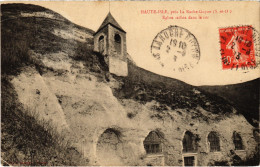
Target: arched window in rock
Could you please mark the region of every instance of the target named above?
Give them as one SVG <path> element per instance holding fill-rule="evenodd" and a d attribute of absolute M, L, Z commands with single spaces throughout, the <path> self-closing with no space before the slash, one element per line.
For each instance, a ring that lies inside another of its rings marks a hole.
<path fill-rule="evenodd" d="M 220 142 L 218 134 L 215 132 L 210 132 L 208 136 L 208 140 L 210 148 L 210 150 L 211 152 L 220 151 Z"/>
<path fill-rule="evenodd" d="M 144 143 L 144 147 L 146 151 L 147 154 L 161 153 L 162 151 L 162 138 L 157 132 L 153 131 L 151 131 L 145 139 L 143 143 Z"/>
<path fill-rule="evenodd" d="M 99 46 L 98 44 L 99 48 L 99 52 L 102 53 L 104 52 L 104 47 L 105 49 L 104 42 L 104 37 L 102 34 L 99 38 Z"/>
<path fill-rule="evenodd" d="M 115 34 L 114 38 L 115 42 L 115 49 L 118 54 L 121 54 L 121 38 L 119 34 Z"/>
<path fill-rule="evenodd" d="M 183 144 L 183 152 L 196 152 L 196 148 L 197 148 L 196 146 L 195 137 L 191 132 L 187 131 L 186 131 L 182 142 Z"/>
<path fill-rule="evenodd" d="M 234 132 L 233 135 L 233 141 L 235 146 L 235 150 L 243 150 L 243 144 L 242 139 L 240 135 L 241 134 L 239 134 L 236 132 Z"/>

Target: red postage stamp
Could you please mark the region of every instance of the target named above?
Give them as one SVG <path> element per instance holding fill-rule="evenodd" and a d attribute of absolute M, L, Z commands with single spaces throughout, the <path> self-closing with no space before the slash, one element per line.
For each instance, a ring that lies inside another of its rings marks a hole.
<path fill-rule="evenodd" d="M 252 26 L 240 26 L 236 27 L 220 28 L 219 31 L 220 38 L 221 52 L 222 65 L 223 69 L 234 69 L 243 68 L 241 69 L 255 68 L 256 66 L 255 54 L 254 49 L 253 30 Z"/>

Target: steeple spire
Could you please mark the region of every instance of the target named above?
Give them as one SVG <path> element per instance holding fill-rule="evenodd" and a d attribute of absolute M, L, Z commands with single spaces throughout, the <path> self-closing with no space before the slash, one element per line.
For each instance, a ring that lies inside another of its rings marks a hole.
<path fill-rule="evenodd" d="M 123 32 L 125 32 L 121 26 L 119 25 L 110 12 L 110 10 L 108 14 L 101 25 L 96 32 L 96 33 L 100 31 L 101 29 L 109 24 L 118 29 L 122 31 Z"/>

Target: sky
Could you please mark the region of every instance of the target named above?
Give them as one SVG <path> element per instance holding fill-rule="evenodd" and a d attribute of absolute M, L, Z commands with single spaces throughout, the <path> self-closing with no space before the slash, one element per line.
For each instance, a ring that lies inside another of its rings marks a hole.
<path fill-rule="evenodd" d="M 260 7 L 258 2 L 160 2 L 109 2 L 92 2 L 66 2 L 42 1 L 40 2 L 26 1 L 22 3 L 36 4 L 52 10 L 60 14 L 74 23 L 91 29 L 96 31 L 101 24 L 108 13 L 110 5 L 110 11 L 122 28 L 127 32 L 126 36 L 127 40 L 127 51 L 138 66 L 158 74 L 178 79 L 193 85 L 219 85 L 232 84 L 244 82 L 258 78 L 260 73 L 259 66 L 255 69 L 241 70 L 243 69 L 223 69 L 221 57 L 220 46 L 219 28 L 246 25 L 252 25 L 259 33 L 259 22 L 260 18 L 259 13 Z M 177 41 L 183 40 L 187 43 L 185 55 L 183 59 L 180 55 L 175 60 L 173 55 L 181 53 L 180 50 L 174 50 L 172 45 L 171 52 L 166 52 L 167 47 L 173 38 L 165 39 L 160 50 L 159 50 L 161 61 L 163 61 L 164 66 L 151 54 L 157 50 L 150 50 L 154 39 L 158 41 L 155 37 L 162 31 L 171 26 L 177 26 L 188 34 L 192 34 L 195 41 L 184 40 L 184 38 L 178 38 Z M 199 48 L 199 60 L 195 59 L 191 56 L 194 48 L 191 44 L 195 42 Z M 192 61 L 192 67 L 181 72 L 177 69 L 186 63 L 188 64 Z M 255 58 L 259 62 L 259 53 Z M 159 13 L 151 13 L 151 10 L 155 11 Z M 190 15 L 194 19 L 188 19 Z M 202 16 L 205 19 L 197 19 Z M 212 12 L 207 14 L 204 12 Z M 167 13 L 160 13 L 165 12 L 166 9 Z"/>

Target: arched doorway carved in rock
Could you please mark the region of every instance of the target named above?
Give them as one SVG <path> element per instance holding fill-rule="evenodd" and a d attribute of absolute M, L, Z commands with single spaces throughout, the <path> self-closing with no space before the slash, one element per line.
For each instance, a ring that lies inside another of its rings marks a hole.
<path fill-rule="evenodd" d="M 97 157 L 99 165 L 110 166 L 120 166 L 124 165 L 122 161 L 123 151 L 123 144 L 121 140 L 121 133 L 115 129 L 109 128 L 110 129 L 106 129 L 103 134 L 99 137 L 97 145 Z"/>

